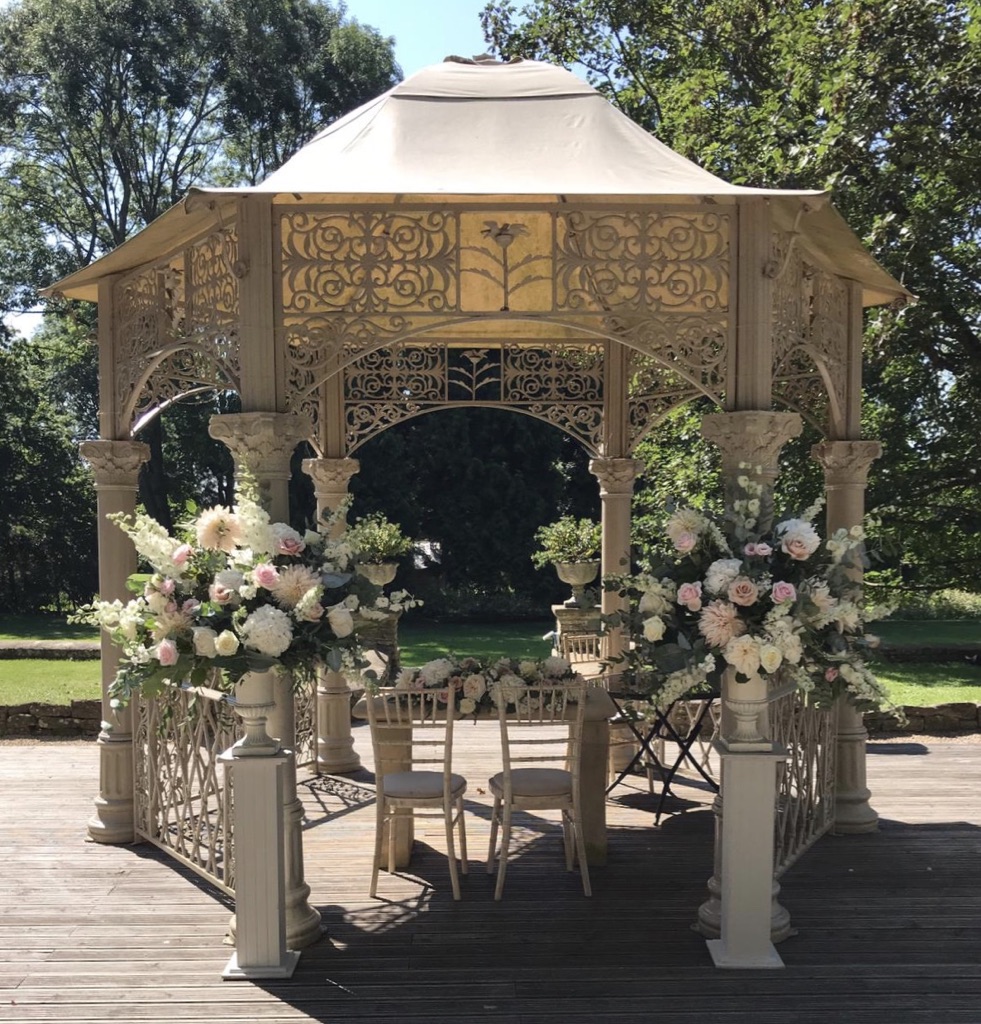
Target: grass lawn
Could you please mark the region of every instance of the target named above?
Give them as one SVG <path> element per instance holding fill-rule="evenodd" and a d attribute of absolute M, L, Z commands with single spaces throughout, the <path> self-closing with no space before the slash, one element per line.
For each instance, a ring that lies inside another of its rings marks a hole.
<path fill-rule="evenodd" d="M 981 645 L 981 621 L 969 620 L 931 620 L 903 621 L 887 619 L 870 623 L 868 627 L 869 631 L 881 637 L 884 642 L 894 646 L 963 645 L 976 644 Z"/>
<path fill-rule="evenodd" d="M 418 665 L 449 653 L 492 659 L 505 655 L 538 658 L 547 656 L 551 645 L 541 637 L 553 627 L 551 621 L 485 624 L 451 623 L 438 624 L 410 617 L 401 623 L 399 633 L 403 665 Z M 0 705 L 36 702 L 64 704 L 73 699 L 97 698 L 100 693 L 100 666 L 98 660 L 78 661 L 37 659 L 0 659 Z M 956 702 L 981 702 L 981 668 L 964 662 L 883 663 L 875 669 L 895 703 L 916 706 Z M 981 622 L 920 622 L 888 622 L 875 624 L 876 631 L 890 644 L 957 644 L 981 642 Z M 69 626 L 55 619 L 0 615 L 0 638 L 87 639 L 99 635 L 92 627 Z"/>

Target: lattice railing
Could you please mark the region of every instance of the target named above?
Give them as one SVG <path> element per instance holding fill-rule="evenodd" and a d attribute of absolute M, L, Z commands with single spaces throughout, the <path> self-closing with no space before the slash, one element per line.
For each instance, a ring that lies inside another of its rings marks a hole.
<path fill-rule="evenodd" d="M 778 878 L 819 838 L 832 827 L 834 814 L 835 745 L 836 741 L 834 709 L 817 709 L 804 703 L 799 692 L 795 691 L 777 699 L 769 707 L 770 738 L 788 749 L 790 755 L 778 780 L 775 831 L 775 874 Z"/>
<path fill-rule="evenodd" d="M 233 837 L 233 773 L 219 761 L 219 755 L 233 745 L 241 733 L 241 725 L 225 698 L 229 695 L 212 689 L 172 687 L 158 698 L 139 701 L 135 737 L 135 799 L 136 833 L 162 849 L 230 895 L 234 890 Z M 314 686 L 303 688 L 295 697 L 295 749 L 298 764 L 308 764 L 316 760 L 316 699 Z"/>
<path fill-rule="evenodd" d="M 137 833 L 204 877 L 230 895 L 234 890 L 232 843 L 232 797 L 231 774 L 218 760 L 218 756 L 235 742 L 240 727 L 224 693 L 209 689 L 172 687 L 160 697 L 139 702 L 134 740 L 135 756 L 135 812 Z"/>

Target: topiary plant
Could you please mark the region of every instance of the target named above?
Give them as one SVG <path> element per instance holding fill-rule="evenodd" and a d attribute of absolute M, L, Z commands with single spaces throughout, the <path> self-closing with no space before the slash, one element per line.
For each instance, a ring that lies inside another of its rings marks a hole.
<path fill-rule="evenodd" d="M 531 555 L 535 568 L 543 568 L 550 564 L 589 562 L 598 558 L 601 544 L 601 528 L 599 524 L 587 518 L 578 519 L 572 516 L 564 516 L 554 522 L 543 526 L 536 531 L 535 538 L 541 547 Z"/>
<path fill-rule="evenodd" d="M 414 542 L 404 535 L 399 525 L 390 521 L 382 513 L 373 513 L 359 519 L 347 530 L 347 538 L 354 548 L 356 561 L 369 564 L 375 564 L 394 561 L 411 551 Z"/>

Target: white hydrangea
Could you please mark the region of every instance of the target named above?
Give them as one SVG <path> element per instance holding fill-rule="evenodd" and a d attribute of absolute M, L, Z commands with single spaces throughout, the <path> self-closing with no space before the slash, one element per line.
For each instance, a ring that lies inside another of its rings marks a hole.
<path fill-rule="evenodd" d="M 437 686 L 446 681 L 454 670 L 454 663 L 450 659 L 442 658 L 429 662 L 420 669 L 420 675 L 427 687 Z"/>
<path fill-rule="evenodd" d="M 705 576 L 705 589 L 712 594 L 721 594 L 727 591 L 729 586 L 737 577 L 740 573 L 742 565 L 741 559 L 719 559 L 710 564 Z"/>
<path fill-rule="evenodd" d="M 269 514 L 257 503 L 247 499 L 240 499 L 236 507 L 241 533 L 239 542 L 241 547 L 250 549 L 254 558 L 274 553 L 275 539 L 270 527 Z"/>
<path fill-rule="evenodd" d="M 241 628 L 244 646 L 271 657 L 277 657 L 289 648 L 293 637 L 291 620 L 287 613 L 270 605 L 265 605 L 257 609 L 248 616 Z"/>

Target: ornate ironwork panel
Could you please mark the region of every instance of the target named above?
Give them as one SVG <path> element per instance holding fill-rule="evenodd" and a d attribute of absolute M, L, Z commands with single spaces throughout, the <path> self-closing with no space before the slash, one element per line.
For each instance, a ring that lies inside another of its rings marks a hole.
<path fill-rule="evenodd" d="M 791 755 L 785 764 L 778 783 L 775 829 L 775 874 L 778 878 L 819 838 L 831 828 L 834 818 L 834 781 L 835 775 L 836 717 L 833 709 L 818 709 L 804 703 L 799 692 L 795 691 L 774 701 L 769 707 L 770 736 L 777 743 L 785 746 Z"/>
<path fill-rule="evenodd" d="M 677 313 L 701 313 L 727 310 L 729 301 L 730 217 L 722 212 L 664 211 L 646 209 L 621 212 L 578 210 L 560 216 L 556 245 L 556 308 L 594 312 L 638 310 Z"/>
<path fill-rule="evenodd" d="M 773 395 L 783 404 L 798 411 L 824 433 L 828 432 L 833 417 L 845 408 L 847 387 L 848 305 L 847 287 L 841 279 L 810 264 L 797 246 L 795 236 L 778 232 L 772 239 L 772 262 L 779 270 L 773 289 Z"/>
<path fill-rule="evenodd" d="M 345 408 L 349 452 L 393 424 L 441 407 L 499 407 L 520 411 L 544 420 L 575 436 L 591 451 L 598 451 L 603 407 L 603 348 L 602 344 L 516 343 L 460 347 L 442 344 L 420 345 L 398 345 L 369 352 L 347 368 L 345 375 Z"/>
<path fill-rule="evenodd" d="M 121 412 L 121 427 L 130 427 L 138 417 L 160 408 L 184 394 L 207 389 L 237 388 L 239 379 L 238 350 L 239 289 L 236 235 L 229 229 L 222 229 L 191 245 L 175 257 L 136 272 L 116 283 L 114 299 L 116 317 L 114 379 L 116 406 Z"/>
<path fill-rule="evenodd" d="M 134 738 L 135 762 L 135 813 L 137 833 L 229 894 L 234 890 L 232 842 L 232 790 L 230 774 L 217 757 L 237 739 L 235 716 L 218 691 L 173 687 L 158 699 L 139 700 Z"/>
<path fill-rule="evenodd" d="M 294 749 L 297 768 L 316 762 L 317 753 L 316 704 L 316 685 L 307 685 L 296 691 L 294 695 L 295 736 Z"/>

